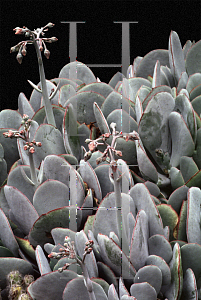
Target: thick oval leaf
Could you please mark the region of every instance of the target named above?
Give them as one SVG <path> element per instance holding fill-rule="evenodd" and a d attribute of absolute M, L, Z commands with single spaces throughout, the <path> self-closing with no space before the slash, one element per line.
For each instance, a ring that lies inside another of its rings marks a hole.
<path fill-rule="evenodd" d="M 162 282 L 162 273 L 160 269 L 157 266 L 153 265 L 143 266 L 137 273 L 134 279 L 134 283 L 140 283 L 147 282 L 155 289 L 157 296 L 161 288 Z M 134 295 L 136 294 L 134 293 L 132 293 L 132 285 L 131 288 L 131 294 Z"/>
<path fill-rule="evenodd" d="M 45 214 L 40 216 L 36 221 L 33 226 L 29 234 L 28 238 L 31 244 L 35 247 L 39 244 L 42 248 L 43 247 L 45 243 L 53 243 L 53 240 L 51 234 L 51 230 L 56 227 L 70 228 L 69 223 L 70 216 L 68 215 L 74 212 L 72 211 L 76 209 L 76 207 L 72 206 L 70 207 L 65 207 L 56 209 Z M 77 226 L 80 222 L 80 212 L 81 211 L 77 210 L 77 221 L 78 223 Z M 77 231 L 77 229 L 74 230 Z"/>
<path fill-rule="evenodd" d="M 143 299 L 150 300 L 157 300 L 157 296 L 156 291 L 148 282 L 142 282 L 140 283 L 136 283 L 132 284 L 130 288 L 130 292 L 132 296 L 136 297 L 137 300 L 145 300 Z"/>
<path fill-rule="evenodd" d="M 63 133 L 64 145 L 67 153 L 69 153 L 75 156 L 78 160 L 79 161 L 81 156 L 81 152 L 79 138 L 78 134 L 77 123 L 72 104 L 69 104 L 66 108 L 66 109 L 63 121 Z"/>
<path fill-rule="evenodd" d="M 189 129 L 194 142 L 196 142 L 197 128 L 196 120 L 194 111 L 189 99 L 188 98 L 185 94 L 179 94 L 175 99 L 175 104 L 174 111 L 175 111 L 182 115 L 183 118 L 186 124 Z"/>
<path fill-rule="evenodd" d="M 187 231 L 187 237 L 188 243 L 196 243 L 200 245 L 201 245 L 201 221 L 200 217 L 201 213 L 201 191 L 199 188 L 195 187 L 191 187 L 188 191 L 188 200 L 187 219 L 187 225 L 186 223 Z"/>
<path fill-rule="evenodd" d="M 193 244 L 186 244 L 181 247 L 181 250 L 182 266 L 184 274 L 188 268 L 191 268 L 194 273 L 197 283 L 199 289 L 201 287 L 200 284 L 201 265 L 201 246 L 195 243 L 191 243 Z"/>
<path fill-rule="evenodd" d="M 169 53 L 169 59 L 171 71 L 175 78 L 178 83 L 181 73 L 186 71 L 185 68 L 184 54 L 183 53 L 181 43 L 178 35 L 175 31 L 171 31 L 169 39 L 169 47 L 168 45 Z"/>
<path fill-rule="evenodd" d="M 144 210 L 148 217 L 149 229 L 149 235 L 151 236 L 155 234 L 163 234 L 163 226 L 161 218 L 153 199 L 152 198 L 146 186 L 142 183 L 139 183 L 132 187 L 129 193 L 132 198 L 133 198 L 137 211 L 139 211 L 142 209 Z"/>
<path fill-rule="evenodd" d="M 163 224 L 164 228 L 165 226 L 169 226 L 169 231 L 170 229 L 169 235 L 169 239 L 171 242 L 174 238 L 174 229 L 176 228 L 178 221 L 178 215 L 172 207 L 171 205 L 165 204 L 156 205 L 162 219 Z"/>
<path fill-rule="evenodd" d="M 118 290 L 118 282 L 116 277 L 114 273 L 109 266 L 100 261 L 97 262 L 99 277 L 102 278 L 107 281 L 110 285 L 114 285 L 115 289 Z"/>
<path fill-rule="evenodd" d="M 95 192 L 96 197 L 100 202 L 102 198 L 102 193 L 100 184 L 98 178 L 96 174 L 91 166 L 88 161 L 81 160 L 80 163 L 80 172 L 82 177 L 85 183 L 86 182 L 88 184 L 89 188 L 93 188 Z"/>
<path fill-rule="evenodd" d="M 172 208 L 177 212 L 175 213 L 179 214 L 183 200 L 187 200 L 187 193 L 189 188 L 185 185 L 183 185 L 174 191 L 170 196 L 168 200 L 168 204 L 172 206 Z"/>
<path fill-rule="evenodd" d="M 138 131 L 144 145 L 148 150 L 151 154 L 154 159 L 160 166 L 163 170 L 167 170 L 169 167 L 168 153 L 171 154 L 170 139 L 168 124 L 168 118 L 170 114 L 174 108 L 175 102 L 172 96 L 167 92 L 160 92 L 152 96 L 152 97 L 149 101 L 143 114 L 140 121 Z M 163 153 L 163 158 L 156 154 L 156 149 L 162 149 Z"/>
<path fill-rule="evenodd" d="M 83 64 L 84 63 L 78 61 L 74 61 L 67 64 L 62 68 L 59 74 L 59 78 L 63 78 L 72 79 L 76 78 L 81 80 L 83 83 L 88 84 L 92 82 L 96 82 L 96 78 L 93 73 L 87 65 Z"/>
<path fill-rule="evenodd" d="M 151 84 L 149 80 L 148 79 L 140 78 L 145 76 L 136 76 L 138 77 L 130 78 L 128 79 L 129 83 L 129 88 L 130 100 L 134 102 L 135 104 L 135 100 L 136 94 L 142 85 L 146 86 L 151 88 Z"/>
<path fill-rule="evenodd" d="M 19 247 L 12 230 L 8 220 L 2 209 L 0 207 L 0 220 L 1 226 L 0 235 L 0 239 L 5 247 L 6 247 L 12 252 L 14 256 L 18 257 L 19 255 L 18 251 Z M 0 276 L 1 278 L 1 274 L 0 272 Z M 1 286 L 1 282 L 0 284 Z"/>
<path fill-rule="evenodd" d="M 6 110 L 1 110 L 0 115 L 0 128 L 10 128 L 8 129 L 15 128 L 13 129 L 18 130 L 21 125 L 22 117 L 18 111 L 9 109 L 4 109 Z"/>
<path fill-rule="evenodd" d="M 195 276 L 192 270 L 193 269 L 188 268 L 185 273 L 184 276 L 183 286 L 181 298 L 179 299 L 184 300 L 197 300 L 198 298 L 198 294 L 196 282 Z"/>
<path fill-rule="evenodd" d="M 187 242 L 186 226 L 187 214 L 187 201 L 183 201 L 183 203 L 181 207 L 179 218 L 178 226 L 177 231 L 177 239 L 180 240 Z"/>
<path fill-rule="evenodd" d="M 190 76 L 191 74 L 198 73 L 198 72 L 201 73 L 201 40 L 198 41 L 198 42 L 192 45 L 192 46 L 187 53 L 186 58 L 185 66 L 188 74 Z"/>
<path fill-rule="evenodd" d="M 186 86 L 188 80 L 188 76 L 186 72 L 182 72 L 179 79 L 177 87 L 177 95 L 180 91 L 181 90 L 186 88 Z"/>
<path fill-rule="evenodd" d="M 182 156 L 180 160 L 180 170 L 184 179 L 185 183 L 186 182 L 194 175 L 199 171 L 198 167 L 197 166 L 192 158 L 193 157 Z"/>
<path fill-rule="evenodd" d="M 152 83 L 152 88 L 156 88 L 154 87 L 159 86 L 161 85 L 161 81 L 160 66 L 160 62 L 161 61 L 157 60 L 156 64 L 155 64 Z"/>
<path fill-rule="evenodd" d="M 110 85 L 105 83 L 106 82 L 94 82 L 96 83 L 92 83 L 88 84 L 81 89 L 81 92 L 92 91 L 97 93 L 101 95 L 105 98 L 107 98 L 109 94 L 113 91 L 113 89 Z"/>
<path fill-rule="evenodd" d="M 7 276 L 11 271 L 16 270 L 17 270 L 24 276 L 27 274 L 34 275 L 34 271 L 32 265 L 28 262 L 23 259 L 19 258 L 11 257 L 1 257 L 0 260 L 0 267 L 1 265 L 0 272 L 0 288 L 2 289 L 6 288 L 7 284 L 7 279 L 6 281 Z"/>
<path fill-rule="evenodd" d="M 41 276 L 42 275 L 46 274 L 47 273 L 51 272 L 51 268 L 50 267 L 47 259 L 40 245 L 39 244 L 36 248 L 35 253 L 36 255 L 36 259 Z"/>
<path fill-rule="evenodd" d="M 36 141 L 40 141 L 43 145 L 40 147 L 35 147 L 35 154 L 34 152 L 35 158 L 35 164 L 37 168 L 41 162 L 47 155 L 52 154 L 62 154 L 66 152 L 64 146 L 63 139 L 60 131 L 53 126 L 48 124 L 43 124 L 41 125 L 40 125 L 35 134 L 34 138 Z"/>
<path fill-rule="evenodd" d="M 134 118 L 135 118 L 135 113 L 131 105 L 131 101 L 130 101 L 124 97 L 119 93 L 116 91 L 114 91 L 110 93 L 103 103 L 101 107 L 101 109 L 105 117 L 105 118 L 115 109 L 123 109 L 128 113 Z"/>
<path fill-rule="evenodd" d="M 135 143 L 136 144 L 137 156 L 138 166 L 143 178 L 146 180 L 153 181 L 151 182 L 157 183 L 158 181 L 158 173 L 155 167 L 147 155 L 145 151 L 141 146 L 139 142 L 139 141 L 136 140 Z"/>
<path fill-rule="evenodd" d="M 172 141 L 172 152 L 171 156 L 170 163 L 173 167 L 177 167 L 179 164 L 181 155 L 182 156 L 192 156 L 193 152 L 195 148 L 195 145 L 192 138 L 189 130 L 183 118 L 179 113 L 175 112 L 171 112 L 168 119 Z"/>
<path fill-rule="evenodd" d="M 52 272 L 45 274 L 37 279 L 32 283 L 29 286 L 27 291 L 31 296 L 34 299 L 38 300 L 42 299 L 46 300 L 50 299 L 54 300 L 58 299 L 62 299 L 63 292 L 67 283 L 72 280 L 78 276 L 75 272 L 68 270 L 66 270 L 62 272 L 62 274 L 57 271 Z M 61 279 L 62 276 L 62 281 Z"/>
<path fill-rule="evenodd" d="M 118 276 L 122 275 L 124 279 L 132 279 L 132 281 L 136 273 L 134 268 L 127 257 L 118 245 L 111 239 L 107 236 L 102 234 L 98 234 L 97 239 L 98 239 L 98 243 L 100 247 L 101 253 L 103 260 L 116 274 Z"/>
<path fill-rule="evenodd" d="M 63 295 L 63 300 L 67 300 L 75 298 L 75 299 L 79 299 L 79 298 L 88 300 L 92 299 L 94 299 L 89 296 L 83 277 L 79 278 L 76 278 L 68 282 L 64 290 Z M 93 289 L 94 294 L 96 298 L 97 299 L 104 300 L 108 300 L 108 299 L 103 289 L 99 284 L 92 281 L 91 282 Z"/>
<path fill-rule="evenodd" d="M 69 203 L 69 188 L 64 184 L 63 183 L 56 180 L 49 179 L 46 181 L 38 187 L 34 195 L 33 200 L 33 205 L 38 213 L 39 216 L 48 212 L 54 209 L 60 208 L 68 205 Z"/>
<path fill-rule="evenodd" d="M 62 86 L 59 91 L 59 99 L 58 104 L 62 105 L 63 107 L 65 103 L 68 99 L 76 94 L 75 88 L 70 84 L 66 84 Z"/>
<path fill-rule="evenodd" d="M 90 122 L 96 122 L 96 121 L 93 109 L 93 103 L 96 102 L 100 108 L 105 99 L 102 95 L 92 91 L 88 91 L 82 92 L 82 89 L 81 92 L 72 97 L 68 99 L 64 105 L 64 107 L 68 106 L 71 103 L 73 107 L 75 115 L 77 116 L 77 121 L 80 123 L 90 124 Z"/>
<path fill-rule="evenodd" d="M 108 300 L 119 300 L 119 298 L 116 290 L 114 286 L 114 284 L 111 284 L 108 291 Z"/>
<path fill-rule="evenodd" d="M 172 259 L 169 264 L 171 273 L 171 281 L 170 285 L 166 286 L 162 286 L 164 287 L 164 295 L 169 299 L 176 299 L 174 300 L 180 299 L 182 290 L 183 282 L 183 275 L 181 257 L 181 253 L 180 248 L 178 243 L 177 242 L 174 246 L 173 251 L 173 255 Z"/>
<path fill-rule="evenodd" d="M 162 274 L 162 285 L 169 285 L 171 282 L 171 274 L 170 269 L 168 265 L 164 259 L 158 256 L 154 255 L 151 255 L 147 257 L 145 264 L 148 265 L 154 265 L 158 267 L 161 270 Z"/>
<path fill-rule="evenodd" d="M 197 96 L 197 97 L 193 99 L 191 103 L 194 110 L 198 115 L 199 117 L 201 114 L 201 95 Z"/>
<path fill-rule="evenodd" d="M 107 122 L 110 127 L 110 124 L 113 122 L 117 123 L 116 124 L 116 130 L 120 132 L 121 131 L 127 133 L 138 130 L 138 126 L 136 121 L 125 111 L 122 109 L 114 109 L 107 117 Z"/>
<path fill-rule="evenodd" d="M 22 249 L 24 253 L 25 253 L 31 258 L 35 261 L 36 257 L 35 256 L 35 250 L 27 239 L 20 238 L 16 236 L 16 239 L 20 247 L 20 249 Z"/>
<path fill-rule="evenodd" d="M 31 203 L 27 197 L 16 188 L 11 186 L 6 185 L 4 188 L 5 195 L 8 203 L 15 217 L 15 218 L 20 225 L 20 229 L 24 232 L 25 235 L 28 235 L 34 223 L 38 218 L 39 216 L 33 205 Z"/>
<path fill-rule="evenodd" d="M 24 113 L 25 114 L 28 115 L 30 119 L 32 118 L 35 112 L 33 108 L 28 100 L 24 94 L 25 93 L 20 93 L 18 97 L 18 105 L 19 113 L 20 113 L 22 117 Z"/>
<path fill-rule="evenodd" d="M 148 242 L 149 234 L 148 223 L 148 219 L 146 214 L 144 210 L 140 210 L 137 215 L 135 226 L 133 232 L 131 241 L 130 254 L 130 259 L 132 263 L 136 270 L 138 270 L 143 267 L 148 256 Z"/>
<path fill-rule="evenodd" d="M 147 78 L 150 74 L 152 77 L 154 69 L 154 68 L 157 61 L 158 60 L 160 61 L 160 65 L 168 66 L 169 68 L 169 63 L 168 50 L 160 49 L 156 49 L 158 50 L 154 50 L 145 55 L 142 60 L 141 60 L 136 72 L 136 77 L 140 77 Z"/>
<path fill-rule="evenodd" d="M 102 194 L 102 198 L 103 198 L 109 193 L 114 191 L 114 186 L 112 182 L 110 181 L 109 174 L 109 170 L 110 166 L 111 165 L 103 163 L 105 164 L 98 165 L 94 170 L 95 173 L 97 177 L 101 187 Z M 117 149 L 119 149 L 118 147 Z"/>
<path fill-rule="evenodd" d="M 103 114 L 103 113 L 96 102 L 94 102 L 93 107 L 94 113 L 96 120 L 97 123 L 100 130 L 101 134 L 107 133 L 111 133 L 110 130 L 110 129 L 106 120 Z"/>
<path fill-rule="evenodd" d="M 19 165 L 11 171 L 10 172 L 7 179 L 7 185 L 15 187 L 27 197 L 32 204 L 33 204 L 33 196 L 35 192 L 35 190 L 34 186 L 30 185 L 24 178 L 23 175 L 24 171 L 26 175 L 30 178 L 31 178 L 31 175 L 30 166 Z M 36 170 L 37 177 L 39 173 L 38 169 L 34 169 Z"/>
<path fill-rule="evenodd" d="M 169 263 L 172 258 L 172 248 L 170 244 L 166 238 L 162 235 L 159 235 L 158 234 L 151 236 L 148 240 L 149 255 L 155 255 L 159 256 L 165 260 L 167 264 L 168 263 Z"/>
<path fill-rule="evenodd" d="M 125 75 L 121 73 L 118 71 L 119 72 L 115 73 L 111 79 L 108 84 L 112 87 L 115 88 L 115 87 L 118 82 L 123 80 L 124 77 L 125 79 Z"/>

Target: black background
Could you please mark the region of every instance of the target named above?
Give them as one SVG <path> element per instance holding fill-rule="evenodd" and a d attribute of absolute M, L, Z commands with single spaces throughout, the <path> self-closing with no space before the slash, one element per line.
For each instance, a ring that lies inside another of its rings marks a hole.
<path fill-rule="evenodd" d="M 60 71 L 63 66 L 70 62 L 69 55 L 69 25 L 60 23 L 63 21 L 86 21 L 86 24 L 77 24 L 77 60 L 87 64 L 116 64 L 121 64 L 121 24 L 114 24 L 113 21 L 138 21 L 138 24 L 130 24 L 130 62 L 131 64 L 136 56 L 144 56 L 150 51 L 156 49 L 168 49 L 168 41 L 171 30 L 176 31 L 179 35 L 182 46 L 189 40 L 196 42 L 201 39 L 201 1 L 190 0 L 188 1 L 125 1 L 41 1 L 24 0 L 22 1 L 1 1 L 0 8 L 0 58 L 1 62 L 0 69 L 0 111 L 3 109 L 18 109 L 18 96 L 20 92 L 24 93 L 29 100 L 33 88 L 27 83 L 27 78 L 36 84 L 40 81 L 35 50 L 32 45 L 28 45 L 26 54 L 21 65 L 16 60 L 16 53 L 10 53 L 10 48 L 25 38 L 24 35 L 15 35 L 12 28 L 25 26 L 32 30 L 45 25 L 49 22 L 53 22 L 56 25 L 46 33 L 46 37 L 56 36 L 58 39 L 57 43 L 47 44 L 48 48 L 51 52 L 49 60 L 44 57 L 43 61 L 45 69 L 46 79 L 50 79 L 58 77 Z M 91 68 L 97 78 L 98 76 L 101 81 L 108 83 L 111 78 L 116 72 L 121 70 L 117 68 Z"/>

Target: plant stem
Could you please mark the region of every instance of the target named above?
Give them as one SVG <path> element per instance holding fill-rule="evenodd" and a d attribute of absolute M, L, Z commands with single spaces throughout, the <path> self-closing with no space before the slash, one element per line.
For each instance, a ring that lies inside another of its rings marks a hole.
<path fill-rule="evenodd" d="M 83 271 L 83 274 L 85 279 L 87 290 L 89 297 L 90 300 L 96 300 L 96 299 L 93 288 L 92 283 L 92 282 L 89 277 L 88 271 L 86 267 L 85 263 L 81 262 L 81 266 Z"/>
<path fill-rule="evenodd" d="M 35 167 L 33 159 L 33 154 L 29 152 L 28 154 L 29 156 L 30 169 L 31 173 L 31 179 L 35 185 L 34 188 L 36 189 L 38 186 L 37 176 L 36 174 Z"/>
<path fill-rule="evenodd" d="M 52 106 L 48 96 L 46 81 L 45 76 L 44 68 L 42 59 L 41 52 L 38 46 L 38 44 L 35 38 L 34 34 L 32 34 L 32 37 L 34 45 L 36 50 L 38 60 L 40 79 L 42 87 L 42 92 L 44 103 L 47 120 L 48 124 L 50 124 L 56 127 L 55 119 L 53 113 Z"/>
<path fill-rule="evenodd" d="M 119 173 L 117 168 L 112 168 L 112 166 L 109 166 L 113 169 L 112 170 L 113 175 L 114 183 L 115 201 L 116 207 L 117 225 L 119 237 L 120 245 L 121 243 L 122 234 L 121 225 L 122 221 L 121 212 L 122 205 L 121 190 L 120 181 L 117 180 L 119 176 Z M 118 136 L 114 136 L 111 145 L 111 147 L 114 147 L 114 144 Z M 110 154 L 111 158 L 111 163 L 113 160 L 113 162 L 115 161 L 111 149 L 109 149 Z"/>

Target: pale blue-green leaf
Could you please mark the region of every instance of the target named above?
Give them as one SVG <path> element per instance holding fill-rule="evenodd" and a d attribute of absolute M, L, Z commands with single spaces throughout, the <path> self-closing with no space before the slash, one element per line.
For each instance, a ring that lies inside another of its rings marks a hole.
<path fill-rule="evenodd" d="M 169 285 L 171 282 L 171 274 L 170 269 L 168 265 L 164 259 L 156 255 L 149 255 L 146 260 L 145 264 L 148 265 L 154 265 L 158 267 L 161 271 L 162 273 L 162 285 Z"/>
<path fill-rule="evenodd" d="M 119 298 L 116 290 L 114 284 L 112 284 L 109 286 L 108 295 L 108 300 L 119 300 Z"/>
<path fill-rule="evenodd" d="M 159 86 L 161 85 L 161 81 L 160 66 L 160 62 L 158 59 L 157 61 L 154 68 L 153 77 L 152 84 L 152 88 L 156 88 L 154 87 Z"/>
<path fill-rule="evenodd" d="M 181 89 L 185 89 L 186 87 L 187 82 L 188 80 L 188 76 L 186 72 L 182 72 L 179 79 L 177 87 L 177 92 L 178 94 Z"/>
<path fill-rule="evenodd" d="M 76 79 L 80 79 L 83 83 L 88 84 L 92 82 L 96 82 L 96 78 L 95 76 L 89 67 L 81 62 L 77 61 L 75 61 L 67 64 L 61 69 L 59 74 L 59 78 Z"/>
<path fill-rule="evenodd" d="M 169 39 L 169 43 L 168 47 L 169 53 L 169 60 L 171 71 L 174 76 L 176 80 L 178 83 L 181 73 L 186 71 L 185 68 L 184 54 L 183 53 L 181 43 L 178 35 L 175 31 L 171 31 Z"/>
<path fill-rule="evenodd" d="M 8 203 L 14 215 L 16 220 L 20 223 L 21 227 L 20 229 L 24 232 L 25 235 L 29 235 L 28 234 L 32 227 L 34 223 L 38 218 L 39 216 L 37 212 L 34 207 L 26 196 L 16 188 L 15 187 L 6 185 L 4 188 L 5 195 Z"/>
<path fill-rule="evenodd" d="M 139 183 L 132 187 L 129 193 L 130 195 L 133 199 L 136 206 L 136 210 L 139 211 L 143 209 L 147 215 L 148 219 L 149 227 L 149 235 L 151 236 L 155 234 L 163 234 L 163 227 L 162 220 L 155 204 L 153 199 L 146 186 L 142 183 Z"/>
<path fill-rule="evenodd" d="M 187 200 L 187 193 L 189 188 L 186 186 L 184 185 L 173 191 L 168 200 L 168 204 L 171 205 L 174 210 L 179 214 L 183 200 Z"/>
<path fill-rule="evenodd" d="M 192 45 L 192 46 L 187 53 L 186 58 L 185 65 L 187 72 L 189 76 L 195 73 L 201 73 L 201 40 L 199 40 L 199 41 Z"/>
<path fill-rule="evenodd" d="M 123 80 L 123 78 L 126 78 L 124 74 L 123 74 L 118 71 L 117 74 L 116 72 L 114 76 L 113 74 L 113 76 L 110 80 L 108 84 L 113 88 L 115 88 L 115 87 L 118 82 Z"/>
<path fill-rule="evenodd" d="M 171 156 L 170 163 L 173 167 L 177 167 L 179 164 L 181 155 L 182 156 L 192 156 L 193 152 L 195 148 L 195 145 L 192 138 L 189 130 L 183 118 L 179 113 L 175 112 L 171 112 L 168 119 L 172 142 L 172 151 Z"/>
<path fill-rule="evenodd" d="M 59 104 L 63 106 L 64 106 L 65 103 L 68 99 L 76 94 L 75 88 L 70 84 L 65 84 L 67 85 L 64 85 L 60 88 L 59 93 Z"/>
<path fill-rule="evenodd" d="M 96 120 L 98 126 L 101 133 L 101 134 L 110 133 L 111 133 L 110 129 L 106 120 L 103 113 L 96 102 L 94 102 L 93 107 L 94 113 Z"/>
<path fill-rule="evenodd" d="M 191 187 L 188 191 L 188 201 L 187 220 L 187 237 L 188 243 L 196 243 L 200 245 L 201 245 L 201 222 L 200 218 L 201 212 L 201 190 L 197 187 Z"/>
<path fill-rule="evenodd" d="M 38 245 L 35 250 L 36 259 L 41 276 L 42 275 L 46 274 L 47 273 L 51 272 L 51 268 L 50 267 L 47 259 L 43 251 L 43 250 L 40 245 Z"/>
<path fill-rule="evenodd" d="M 39 216 L 48 212 L 55 209 L 63 207 L 69 205 L 69 188 L 63 183 L 59 181 L 51 179 L 49 179 L 46 181 L 38 187 L 34 195 L 33 200 L 33 205 L 38 213 Z"/>
<path fill-rule="evenodd" d="M 143 282 L 139 283 L 136 283 L 132 284 L 130 288 L 130 292 L 132 296 L 136 297 L 137 300 L 145 300 L 143 299 L 150 300 L 157 300 L 157 296 L 156 291 L 152 285 L 147 282 Z"/>
<path fill-rule="evenodd" d="M 146 214 L 144 210 L 140 210 L 137 215 L 135 225 L 133 232 L 131 241 L 130 254 L 130 258 L 131 262 L 135 268 L 137 270 L 138 270 L 143 267 L 148 256 L 148 242 L 149 234 L 148 223 L 148 219 Z"/>
<path fill-rule="evenodd" d="M 175 99 L 175 104 L 174 111 L 175 111 L 182 115 L 183 118 L 187 126 L 188 127 L 194 142 L 195 143 L 196 143 L 197 129 L 197 127 L 195 115 L 193 108 L 189 99 L 185 94 L 180 94 L 182 95 L 178 95 Z"/>
<path fill-rule="evenodd" d="M 30 103 L 24 94 L 25 93 L 20 93 L 18 97 L 18 103 L 19 113 L 20 113 L 22 117 L 24 113 L 25 114 L 28 115 L 30 119 L 32 118 L 35 112 L 32 107 Z"/>
<path fill-rule="evenodd" d="M 21 125 L 22 117 L 20 113 L 18 111 L 9 109 L 3 109 L 5 110 L 1 110 L 0 115 L 0 128 L 7 128 L 11 129 L 14 128 L 14 130 L 18 130 Z M 9 139 L 8 137 L 7 139 Z"/>
<path fill-rule="evenodd" d="M 147 282 L 155 289 L 157 296 L 161 288 L 162 282 L 162 273 L 160 269 L 155 265 L 149 265 L 143 267 L 137 272 L 135 277 L 134 279 L 134 283 L 140 283 Z M 131 292 L 134 296 L 135 294 Z M 132 291 L 132 286 L 131 287 L 131 291 Z"/>
<path fill-rule="evenodd" d="M 170 244 L 166 238 L 162 235 L 157 234 L 152 236 L 148 239 L 149 256 L 150 255 L 155 255 L 159 256 L 165 260 L 168 265 L 169 263 L 172 258 L 172 248 Z"/>
<path fill-rule="evenodd" d="M 94 82 L 96 83 L 92 83 L 88 84 L 81 89 L 81 92 L 92 91 L 97 93 L 101 95 L 105 98 L 107 98 L 110 93 L 114 90 L 110 85 L 105 83 L 106 82 Z"/>
<path fill-rule="evenodd" d="M 132 130 L 136 131 L 138 130 L 138 126 L 136 121 L 125 111 L 122 109 L 114 109 L 107 117 L 107 122 L 110 127 L 110 124 L 113 122 L 117 123 L 116 124 L 116 130 L 128 133 L 134 131 Z"/>
<path fill-rule="evenodd" d="M 86 235 L 82 229 L 81 231 L 76 233 L 75 238 L 75 244 L 77 252 L 81 259 L 83 259 L 83 255 L 85 251 L 86 243 L 89 242 L 89 241 Z M 92 249 L 91 254 L 86 255 L 85 260 L 86 267 L 88 271 L 90 279 L 92 277 L 98 277 L 98 268 L 96 263 L 96 259 Z"/>
<path fill-rule="evenodd" d="M 169 83 L 170 88 L 174 87 L 176 84 L 175 85 L 175 80 L 173 74 L 171 72 L 170 68 L 166 66 L 161 66 L 161 70 L 164 72 L 167 79 Z"/>
<path fill-rule="evenodd" d="M 175 167 L 171 167 L 170 169 L 169 176 L 173 190 L 177 189 L 185 184 L 185 182 L 182 175 L 181 171 Z"/>
<path fill-rule="evenodd" d="M 139 124 L 141 117 L 143 113 L 142 101 L 140 100 L 139 93 L 138 93 L 136 97 L 135 107 L 136 117 L 137 124 Z"/>
<path fill-rule="evenodd" d="M 158 60 L 160 61 L 160 65 L 163 65 L 169 67 L 169 63 L 168 50 L 160 49 L 156 49 L 158 50 L 154 50 L 145 55 L 138 66 L 136 73 L 136 77 L 140 77 L 147 78 L 150 74 L 152 77 L 154 69 L 154 68 L 157 61 Z"/>
<path fill-rule="evenodd" d="M 18 251 L 19 247 L 9 223 L 9 222 L 5 214 L 2 209 L 1 207 L 0 209 L 0 219 L 1 227 L 0 234 L 0 238 L 4 246 L 10 250 L 12 252 L 14 256 L 18 257 L 19 255 Z M 1 271 L 0 273 L 0 278 L 1 276 Z M 0 284 L 1 286 L 1 282 Z"/>
<path fill-rule="evenodd" d="M 184 45 L 182 50 L 184 55 L 184 59 L 186 60 L 186 56 L 188 51 L 191 47 L 192 46 L 192 42 L 189 40 L 187 40 L 185 44 L 186 45 Z"/>
<path fill-rule="evenodd" d="M 191 268 L 188 268 L 185 273 L 184 276 L 183 285 L 182 294 L 180 299 L 183 300 L 197 300 L 198 298 L 198 293 L 195 276 Z"/>
<path fill-rule="evenodd" d="M 182 156 L 180 160 L 180 170 L 184 179 L 185 183 L 186 182 L 194 175 L 199 171 L 199 170 L 192 157 Z"/>

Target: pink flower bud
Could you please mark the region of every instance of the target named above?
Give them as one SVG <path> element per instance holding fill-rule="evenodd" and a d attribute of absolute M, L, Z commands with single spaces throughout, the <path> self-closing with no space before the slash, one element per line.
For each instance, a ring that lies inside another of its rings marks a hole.
<path fill-rule="evenodd" d="M 24 47 L 21 52 L 23 56 L 26 56 L 27 51 L 26 50 Z"/>
<path fill-rule="evenodd" d="M 54 42 L 58 41 L 59 40 L 55 37 L 51 37 L 51 41 Z"/>
<path fill-rule="evenodd" d="M 9 130 L 7 136 L 10 137 L 14 136 L 14 132 L 11 130 Z"/>
<path fill-rule="evenodd" d="M 23 28 L 17 27 L 14 29 L 12 30 L 17 32 L 14 33 L 16 34 L 23 34 L 24 30 Z"/>
<path fill-rule="evenodd" d="M 36 142 L 36 146 L 41 147 L 42 145 L 42 143 L 40 142 Z"/>
<path fill-rule="evenodd" d="M 31 147 L 29 150 L 29 152 L 33 154 L 35 151 L 34 147 Z"/>
<path fill-rule="evenodd" d="M 22 58 L 23 58 L 22 54 L 18 52 L 17 56 L 16 57 L 17 60 L 20 65 L 22 62 Z"/>
<path fill-rule="evenodd" d="M 25 145 L 24 148 L 24 150 L 28 150 L 29 148 L 29 146 Z"/>
<path fill-rule="evenodd" d="M 48 60 L 50 56 L 50 51 L 47 49 L 45 49 L 44 54 L 45 55 Z"/>

